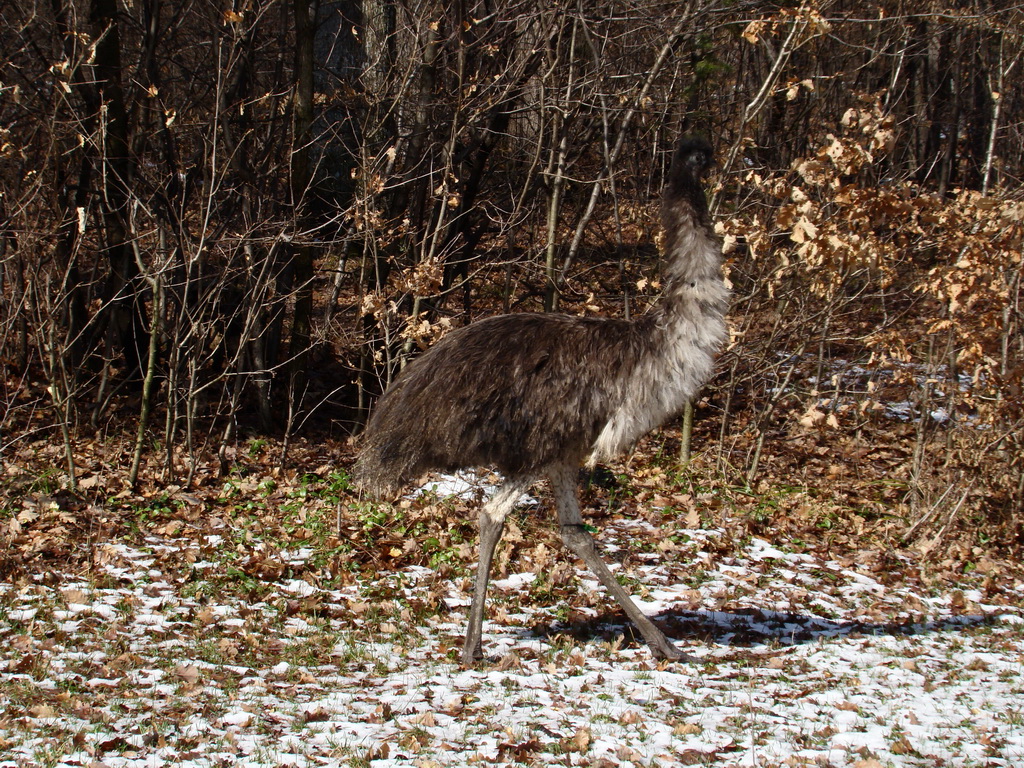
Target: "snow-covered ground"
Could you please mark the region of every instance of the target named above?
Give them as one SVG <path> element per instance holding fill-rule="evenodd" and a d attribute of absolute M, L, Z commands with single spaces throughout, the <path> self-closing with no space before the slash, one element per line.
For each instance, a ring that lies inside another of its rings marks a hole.
<path fill-rule="evenodd" d="M 900 558 L 843 562 L 755 539 L 728 550 L 716 546 L 724 532 L 694 529 L 656 537 L 645 522 L 620 520 L 598 534 L 608 560 L 619 561 L 627 545 L 650 535 L 659 543 L 629 558 L 618 569 L 643 606 L 700 664 L 658 663 L 630 635 L 587 571 L 571 572 L 554 595 L 540 592 L 545 573 L 510 573 L 494 582 L 483 643 L 492 661 L 465 671 L 457 665 L 470 579 L 440 580 L 429 569 L 411 568 L 329 590 L 285 573 L 247 599 L 244 590 L 223 590 L 226 564 L 209 559 L 224 543 L 215 538 L 153 538 L 134 548 L 115 542 L 98 545 L 89 579 L 51 572 L 21 586 L 0 585 L 0 766 L 373 766 L 567 765 L 572 766 L 1024 766 L 1024 584 L 994 583 L 980 574 L 964 584 L 940 586 L 902 575 Z M 282 560 L 300 565 L 310 552 L 290 552 Z"/>

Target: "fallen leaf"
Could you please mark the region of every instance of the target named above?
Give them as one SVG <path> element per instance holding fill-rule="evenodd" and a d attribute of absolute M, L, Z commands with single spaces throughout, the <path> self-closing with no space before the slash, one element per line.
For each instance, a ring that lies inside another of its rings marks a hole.
<path fill-rule="evenodd" d="M 101 476 L 94 474 L 85 477 L 78 480 L 78 484 L 79 488 L 88 490 L 101 485 Z"/>
<path fill-rule="evenodd" d="M 575 734 L 571 737 L 560 740 L 560 745 L 564 751 L 582 753 L 588 749 L 592 741 L 592 733 L 589 727 L 584 726 L 578 729 Z"/>
<path fill-rule="evenodd" d="M 678 736 L 693 735 L 697 735 L 703 732 L 703 728 L 699 725 L 694 723 L 682 723 L 675 726 L 673 730 L 673 734 Z"/>
<path fill-rule="evenodd" d="M 71 604 L 86 605 L 89 603 L 89 599 L 83 591 L 76 589 L 68 589 L 62 591 L 61 594 L 64 599 L 66 604 L 71 605 Z"/>
<path fill-rule="evenodd" d="M 427 728 L 436 726 L 436 719 L 432 711 L 425 711 L 411 717 L 408 721 L 414 724 L 419 725 Z"/>
<path fill-rule="evenodd" d="M 198 682 L 200 675 L 199 669 L 197 667 L 190 665 L 179 665 L 174 668 L 173 674 L 186 683 L 190 685 L 194 685 Z"/>

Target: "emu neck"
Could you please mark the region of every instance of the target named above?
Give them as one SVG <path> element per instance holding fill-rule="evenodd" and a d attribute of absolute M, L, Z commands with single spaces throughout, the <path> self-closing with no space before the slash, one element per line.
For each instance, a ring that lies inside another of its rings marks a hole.
<path fill-rule="evenodd" d="M 616 397 L 617 405 L 595 441 L 586 463 L 610 460 L 627 449 L 640 437 L 678 412 L 712 375 L 715 354 L 724 341 L 726 334 L 724 318 L 729 296 L 720 271 L 720 248 L 710 229 L 689 206 L 679 202 L 681 209 L 673 212 L 678 225 L 668 230 L 668 246 L 665 268 L 666 288 L 664 298 L 651 312 L 636 321 L 635 353 L 629 366 L 621 371 Z"/>
<path fill-rule="evenodd" d="M 666 217 L 672 216 L 677 225 L 666 229 L 666 246 L 664 274 L 666 284 L 665 297 L 655 311 L 666 312 L 686 296 L 698 301 L 717 300 L 722 285 L 721 262 L 721 247 L 708 222 L 705 210 L 694 210 L 691 206 L 680 201 L 672 203 L 674 210 L 666 211 Z"/>
<path fill-rule="evenodd" d="M 665 263 L 663 269 L 665 281 L 665 295 L 651 311 L 655 326 L 670 332 L 674 329 L 696 341 L 702 335 L 693 327 L 708 323 L 719 323 L 725 311 L 726 292 L 722 279 L 722 249 L 710 225 L 701 220 L 700 214 L 688 206 L 677 204 L 676 221 L 685 219 L 685 223 L 667 231 Z"/>

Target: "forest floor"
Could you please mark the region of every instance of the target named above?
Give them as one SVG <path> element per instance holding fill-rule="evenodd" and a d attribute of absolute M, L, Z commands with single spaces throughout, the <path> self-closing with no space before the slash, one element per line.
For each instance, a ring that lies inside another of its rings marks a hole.
<path fill-rule="evenodd" d="M 510 520 L 496 564 L 484 639 L 487 662 L 466 671 L 457 664 L 473 572 L 475 529 L 467 501 L 440 487 L 390 508 L 365 503 L 348 491 L 345 475 L 327 466 L 295 476 L 236 476 L 204 496 L 169 487 L 146 498 L 110 495 L 107 505 L 81 505 L 51 488 L 28 489 L 6 520 L 0 593 L 0 766 L 372 766 L 553 765 L 576 766 L 1024 766 L 1024 578 L 1017 566 L 978 554 L 968 567 L 879 542 L 875 528 L 810 512 L 828 502 L 804 488 L 780 489 L 771 500 L 726 488 L 698 488 L 649 468 L 607 477 L 582 496 L 607 561 L 668 636 L 700 660 L 695 663 L 656 662 L 590 575 L 560 548 L 541 492 Z M 757 509 L 780 518 L 751 527 Z"/>

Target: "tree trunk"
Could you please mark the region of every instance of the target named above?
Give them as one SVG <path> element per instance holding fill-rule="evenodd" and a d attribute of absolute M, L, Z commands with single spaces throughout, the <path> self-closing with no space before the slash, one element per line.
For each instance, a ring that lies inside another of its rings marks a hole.
<path fill-rule="evenodd" d="M 129 153 L 129 122 L 122 85 L 121 44 L 117 16 L 117 0 L 92 0 L 89 17 L 92 36 L 96 43 L 92 70 L 99 97 L 99 112 L 96 118 L 100 156 L 98 183 L 103 215 L 105 240 L 104 250 L 110 270 L 106 288 L 107 326 L 113 350 L 124 355 L 128 376 L 141 376 L 149 344 L 144 324 L 139 273 L 129 242 L 130 235 L 127 209 L 131 186 L 132 162 Z"/>
<path fill-rule="evenodd" d="M 292 276 L 295 295 L 290 344 L 289 379 L 290 413 L 300 406 L 307 382 L 308 353 L 310 345 L 313 302 L 312 289 L 314 254 L 312 245 L 304 241 L 311 237 L 309 232 L 311 221 L 308 212 L 312 175 L 310 146 L 312 139 L 313 107 L 313 85 L 315 21 L 318 17 L 318 0 L 292 0 L 296 29 L 296 76 L 293 149 L 292 153 L 291 190 L 294 220 L 299 242 L 293 246 L 291 255 L 293 267 Z"/>

